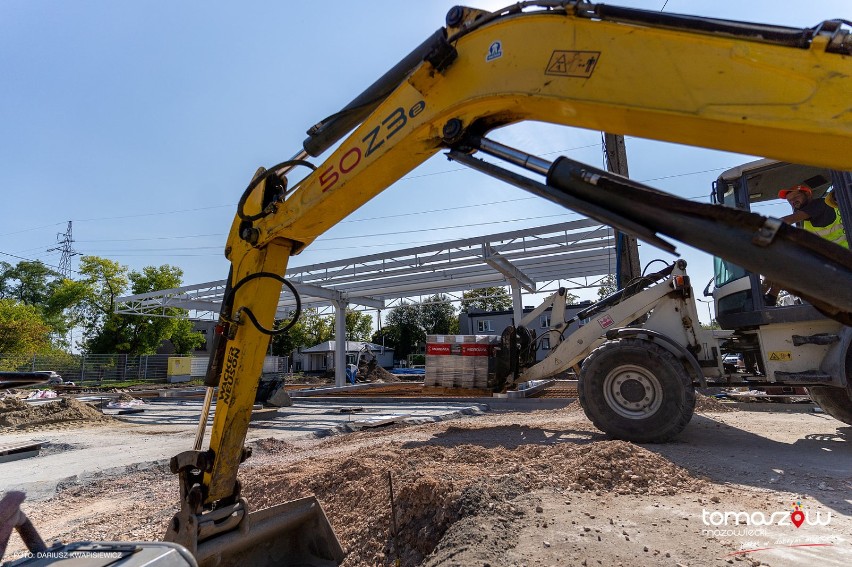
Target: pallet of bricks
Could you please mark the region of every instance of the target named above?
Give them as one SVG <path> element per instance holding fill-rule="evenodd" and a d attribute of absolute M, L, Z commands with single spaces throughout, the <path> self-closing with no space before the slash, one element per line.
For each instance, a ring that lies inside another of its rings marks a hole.
<path fill-rule="evenodd" d="M 426 352 L 426 374 L 423 386 L 434 387 L 476 389 L 490 389 L 495 385 L 494 362 L 494 348 L 499 342 L 500 337 L 496 335 L 428 335 L 427 339 Z"/>

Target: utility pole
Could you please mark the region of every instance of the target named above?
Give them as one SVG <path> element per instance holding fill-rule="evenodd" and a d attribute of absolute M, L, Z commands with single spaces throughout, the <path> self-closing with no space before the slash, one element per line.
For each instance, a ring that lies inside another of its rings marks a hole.
<path fill-rule="evenodd" d="M 80 254 L 73 250 L 72 244 L 74 241 L 72 237 L 72 221 L 68 220 L 66 232 L 57 234 L 57 241 L 58 245 L 47 250 L 48 252 L 55 251 L 59 251 L 62 253 L 59 264 L 59 268 L 61 275 L 65 278 L 70 278 L 71 272 L 71 258 Z"/>
<path fill-rule="evenodd" d="M 620 289 L 633 279 L 641 276 L 641 269 L 638 252 L 638 243 L 635 237 L 616 231 L 617 268 L 616 275 L 617 287 Z M 624 136 L 604 132 L 603 136 L 607 170 L 629 178 L 626 149 Z"/>

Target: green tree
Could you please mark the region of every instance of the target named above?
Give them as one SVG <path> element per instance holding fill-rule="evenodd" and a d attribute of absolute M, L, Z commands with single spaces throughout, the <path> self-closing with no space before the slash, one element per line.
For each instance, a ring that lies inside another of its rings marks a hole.
<path fill-rule="evenodd" d="M 45 304 L 41 306 L 46 320 L 58 335 L 64 335 L 72 328 L 80 324 L 78 306 L 86 299 L 89 288 L 85 282 L 64 278 L 59 280 L 52 286 L 50 295 Z"/>
<path fill-rule="evenodd" d="M 190 354 L 204 343 L 205 337 L 199 331 L 194 330 L 192 321 L 188 319 L 188 315 L 185 310 L 179 310 L 182 311 L 182 316 L 173 320 L 175 324 L 171 331 L 171 335 L 168 340 L 174 345 L 176 354 Z"/>
<path fill-rule="evenodd" d="M 425 342 L 426 334 L 421 325 L 420 305 L 403 302 L 401 305 L 391 310 L 386 318 L 382 334 L 385 339 L 385 345 L 394 348 L 395 357 L 399 359 L 405 358 L 410 354 L 416 352 L 417 342 Z"/>
<path fill-rule="evenodd" d="M 14 267 L 9 275 L 14 281 L 10 287 L 11 295 L 26 305 L 33 305 L 40 306 L 46 303 L 51 293 L 51 287 L 59 277 L 58 273 L 44 265 L 41 261 L 25 261 L 20 262 Z"/>
<path fill-rule="evenodd" d="M 428 300 L 420 305 L 420 320 L 422 328 L 426 335 L 435 334 L 457 334 L 458 330 L 458 320 L 455 309 L 449 301 L 449 297 L 442 294 L 438 294 L 426 299 Z"/>
<path fill-rule="evenodd" d="M 86 256 L 81 259 L 81 271 L 87 278 L 88 293 L 80 309 L 91 316 L 84 327 L 84 338 L 81 344 L 89 353 L 115 353 L 139 355 L 155 353 L 165 339 L 171 341 L 177 353 L 185 354 L 203 343 L 203 335 L 193 331 L 185 309 L 166 308 L 156 316 L 142 316 L 118 314 L 114 312 L 116 298 L 129 288 L 130 293 L 138 294 L 181 286 L 182 269 L 169 265 L 149 266 L 139 271 L 128 272 L 127 268 L 107 259 Z"/>
<path fill-rule="evenodd" d="M 373 319 L 369 314 L 351 309 L 347 309 L 345 316 L 346 318 L 346 326 L 347 340 L 356 341 L 368 341 L 372 336 Z"/>
<path fill-rule="evenodd" d="M 292 327 L 282 334 L 274 335 L 271 342 L 270 353 L 277 356 L 290 356 L 298 347 L 311 347 L 334 338 L 333 320 L 329 317 L 320 316 L 314 308 L 303 309 L 299 319 Z M 288 323 L 289 319 L 276 321 L 276 327 L 280 328 L 284 324 Z"/>
<path fill-rule="evenodd" d="M 38 308 L 13 299 L 0 299 L 0 353 L 16 355 L 16 354 L 29 355 L 47 350 L 51 345 L 50 336 L 51 328 L 46 324 Z"/>
<path fill-rule="evenodd" d="M 73 308 L 82 299 L 85 286 L 72 280 L 63 278 L 55 271 L 49 268 L 41 262 L 24 260 L 13 267 L 5 262 L 0 263 L 0 297 L 14 298 L 26 305 L 30 305 L 39 310 L 44 321 L 52 330 L 52 342 L 57 346 L 68 347 L 65 337 L 75 323 Z"/>
<path fill-rule="evenodd" d="M 12 265 L 4 261 L 0 261 L 0 299 L 5 299 L 12 296 L 11 285 L 13 279 L 13 269 Z"/>
<path fill-rule="evenodd" d="M 334 325 L 332 317 L 319 315 L 314 308 L 304 311 L 301 319 L 305 340 L 304 346 L 314 346 L 320 343 L 332 340 L 334 339 Z"/>
<path fill-rule="evenodd" d="M 79 281 L 84 287 L 84 298 L 76 305 L 76 316 L 83 330 L 83 339 L 79 345 L 90 352 L 100 352 L 107 353 L 112 351 L 91 350 L 106 342 L 98 338 L 106 332 L 108 327 L 112 328 L 116 327 L 116 322 L 107 322 L 114 313 L 116 298 L 127 292 L 129 284 L 128 269 L 117 262 L 104 258 L 93 256 L 81 256 L 79 271 L 82 277 Z"/>
<path fill-rule="evenodd" d="M 504 287 L 488 287 L 486 288 L 479 288 L 463 293 L 463 298 L 461 304 L 461 312 L 467 312 L 472 308 L 481 309 L 485 311 L 501 311 L 511 309 L 513 304 L 511 296 Z"/>
<path fill-rule="evenodd" d="M 277 356 L 290 356 L 292 352 L 301 346 L 307 346 L 302 320 L 300 319 L 289 329 L 283 333 L 272 336 L 270 344 L 270 354 Z M 276 319 L 275 324 L 275 328 L 280 329 L 291 320 L 289 319 Z M 290 317 L 294 314 L 291 310 Z"/>
<path fill-rule="evenodd" d="M 600 280 L 600 286 L 597 291 L 599 299 L 602 299 L 616 292 L 617 290 L 616 278 L 614 274 L 609 274 Z"/>

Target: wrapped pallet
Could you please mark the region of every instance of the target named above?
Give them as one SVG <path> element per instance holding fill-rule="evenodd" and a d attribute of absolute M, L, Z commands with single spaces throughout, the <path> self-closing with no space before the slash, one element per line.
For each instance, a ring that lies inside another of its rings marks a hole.
<path fill-rule="evenodd" d="M 426 364 L 426 374 L 424 380 L 424 386 L 442 386 L 446 375 L 451 372 L 452 365 L 451 361 L 452 351 L 452 343 L 446 341 L 446 336 L 442 335 L 428 335 L 427 339 L 425 360 Z"/>
<path fill-rule="evenodd" d="M 484 389 L 492 387 L 494 383 L 494 347 L 499 341 L 499 337 L 494 335 L 429 335 L 427 339 L 426 354 L 426 376 L 423 385 L 428 386 L 451 388 Z"/>

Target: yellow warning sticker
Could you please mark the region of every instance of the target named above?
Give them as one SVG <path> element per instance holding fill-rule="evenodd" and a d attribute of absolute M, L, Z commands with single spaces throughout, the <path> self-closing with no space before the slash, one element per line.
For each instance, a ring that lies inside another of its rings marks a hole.
<path fill-rule="evenodd" d="M 590 78 L 600 57 L 600 52 L 586 51 L 574 51 L 554 50 L 545 70 L 545 75 L 554 75 L 570 77 L 579 77 Z"/>
<path fill-rule="evenodd" d="M 792 360 L 792 353 L 789 351 L 769 351 L 768 356 L 770 361 L 777 361 L 784 362 Z"/>

